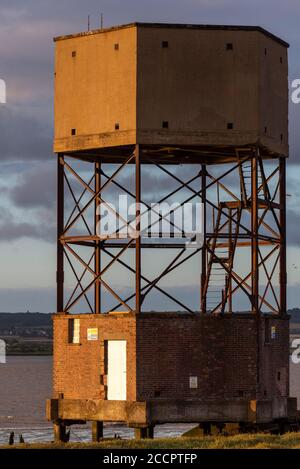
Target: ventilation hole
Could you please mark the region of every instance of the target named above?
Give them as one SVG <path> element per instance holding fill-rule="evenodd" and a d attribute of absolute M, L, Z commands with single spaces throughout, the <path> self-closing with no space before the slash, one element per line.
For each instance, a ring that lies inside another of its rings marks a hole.
<path fill-rule="evenodd" d="M 234 126 L 233 123 L 227 123 L 227 128 L 228 130 L 232 130 Z"/>
<path fill-rule="evenodd" d="M 244 391 L 240 390 L 238 392 L 238 396 L 241 397 L 245 396 L 244 395 Z"/>
<path fill-rule="evenodd" d="M 282 133 L 280 139 L 281 137 L 281 141 L 283 141 L 283 135 Z"/>
<path fill-rule="evenodd" d="M 74 136 L 76 135 L 76 130 L 74 127 L 71 131 L 71 135 Z"/>
<path fill-rule="evenodd" d="M 280 63 L 283 64 L 283 59 L 284 58 L 280 57 Z"/>
<path fill-rule="evenodd" d="M 267 48 L 265 48 L 264 51 L 265 55 L 267 55 Z"/>
<path fill-rule="evenodd" d="M 162 126 L 162 128 L 167 129 L 169 128 L 169 122 L 167 121 L 163 121 Z"/>
<path fill-rule="evenodd" d="M 281 378 L 281 374 L 279 371 L 277 374 L 277 379 L 279 382 Z"/>
<path fill-rule="evenodd" d="M 119 44 L 117 43 L 115 45 L 114 43 L 114 48 L 117 52 L 119 49 Z"/>
<path fill-rule="evenodd" d="M 162 48 L 168 48 L 169 46 L 169 42 L 167 41 L 162 41 Z"/>
<path fill-rule="evenodd" d="M 267 134 L 267 127 L 265 125 L 264 130 L 265 134 Z"/>
<path fill-rule="evenodd" d="M 120 124 L 119 123 L 115 123 L 115 130 L 119 130 L 120 128 Z"/>
<path fill-rule="evenodd" d="M 72 57 L 75 58 L 76 56 L 76 51 L 72 51 Z"/>
<path fill-rule="evenodd" d="M 155 391 L 154 393 L 154 397 L 157 398 L 159 398 L 161 394 L 160 391 Z"/>
<path fill-rule="evenodd" d="M 231 43 L 227 43 L 226 45 L 226 49 L 229 50 L 233 50 L 233 44 Z"/>
<path fill-rule="evenodd" d="M 267 391 L 265 389 L 264 391 L 264 395 L 266 398 L 267 395 Z"/>

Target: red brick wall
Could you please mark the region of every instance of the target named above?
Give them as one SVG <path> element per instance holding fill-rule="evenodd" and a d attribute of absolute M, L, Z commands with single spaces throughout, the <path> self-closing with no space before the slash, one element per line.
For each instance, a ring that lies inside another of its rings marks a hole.
<path fill-rule="evenodd" d="M 64 398 L 77 399 L 105 399 L 105 363 L 104 348 L 105 340 L 127 340 L 127 400 L 136 400 L 136 345 L 135 341 L 136 329 L 135 317 L 129 314 L 99 315 L 55 315 L 53 319 L 54 327 L 53 385 L 54 398 L 57 398 L 59 393 L 64 393 Z M 80 344 L 68 344 L 68 319 L 80 318 Z M 87 329 L 98 327 L 98 341 L 87 341 Z"/>
<path fill-rule="evenodd" d="M 289 320 L 279 320 L 271 316 L 270 316 L 269 320 L 262 322 L 260 326 L 260 344 L 261 348 L 260 359 L 260 393 L 261 397 L 280 396 L 289 396 Z M 272 325 L 276 327 L 275 339 L 271 339 L 269 343 L 265 343 L 265 330 L 267 326 L 269 329 L 269 336 Z"/>
<path fill-rule="evenodd" d="M 137 393 L 139 401 L 156 397 L 167 398 L 198 398 L 208 400 L 230 398 L 256 398 L 263 396 L 265 385 L 268 389 L 268 397 L 275 395 L 282 395 L 282 390 L 287 390 L 288 374 L 288 321 L 273 319 L 277 329 L 277 337 L 267 345 L 262 345 L 260 359 L 265 371 L 271 369 L 257 386 L 257 323 L 253 316 L 248 315 L 229 317 L 198 316 L 187 314 L 148 314 L 139 317 L 137 321 Z M 190 389 L 189 376 L 198 376 L 198 389 Z M 275 374 L 281 369 L 280 389 L 275 380 Z M 261 334 L 264 338 L 264 320 L 261 320 Z M 268 357 L 266 364 L 263 357 Z M 263 349 L 267 347 L 267 355 Z"/>
<path fill-rule="evenodd" d="M 105 399 L 105 367 L 104 346 L 105 340 L 127 340 L 127 400 L 141 400 L 157 398 L 199 398 L 205 400 L 231 398 L 244 399 L 266 398 L 288 395 L 289 331 L 289 321 L 270 318 L 268 327 L 276 326 L 276 337 L 265 344 L 265 319 L 261 319 L 259 328 L 260 342 L 259 352 L 257 356 L 257 321 L 252 315 L 239 315 L 218 317 L 199 315 L 167 313 L 150 313 L 136 316 L 131 314 L 101 315 L 58 315 L 54 317 L 54 397 L 58 397 L 58 393 L 63 393 L 65 398 L 82 399 Z M 81 318 L 81 339 L 78 345 L 68 343 L 68 319 Z M 97 341 L 87 341 L 87 328 L 98 327 L 99 337 Z M 190 389 L 189 376 L 198 376 L 198 389 Z M 260 366 L 260 379 L 257 383 L 257 366 L 259 360 Z"/>

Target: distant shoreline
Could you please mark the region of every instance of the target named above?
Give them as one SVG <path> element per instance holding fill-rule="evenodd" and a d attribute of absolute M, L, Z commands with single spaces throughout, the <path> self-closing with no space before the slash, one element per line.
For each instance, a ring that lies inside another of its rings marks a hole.
<path fill-rule="evenodd" d="M 7 357 L 16 356 L 51 356 L 52 358 L 53 354 L 47 353 L 39 353 L 29 352 L 27 353 L 7 353 L 6 355 Z"/>

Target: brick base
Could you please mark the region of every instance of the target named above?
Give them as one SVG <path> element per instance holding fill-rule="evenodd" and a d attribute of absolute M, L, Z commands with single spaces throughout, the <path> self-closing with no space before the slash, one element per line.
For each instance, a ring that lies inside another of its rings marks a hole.
<path fill-rule="evenodd" d="M 228 403 L 245 405 L 252 401 L 269 402 L 273 410 L 279 402 L 286 402 L 289 395 L 289 318 L 280 319 L 272 316 L 263 317 L 258 321 L 252 314 L 237 314 L 219 317 L 207 315 L 182 313 L 145 313 L 140 315 L 120 313 L 106 315 L 54 315 L 54 328 L 53 399 L 73 400 L 106 401 L 106 340 L 127 340 L 127 402 L 157 402 L 155 409 L 164 409 L 163 416 L 169 402 L 193 401 L 207 405 L 212 409 L 221 402 L 224 408 Z M 69 343 L 69 319 L 80 319 L 80 344 Z M 92 328 L 98 330 L 98 338 L 88 341 L 88 330 Z M 280 412 L 287 412 L 287 405 L 280 407 Z"/>

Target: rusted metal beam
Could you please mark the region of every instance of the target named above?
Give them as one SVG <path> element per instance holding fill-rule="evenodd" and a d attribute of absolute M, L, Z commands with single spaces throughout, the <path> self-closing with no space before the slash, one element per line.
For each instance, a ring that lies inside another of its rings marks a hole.
<path fill-rule="evenodd" d="M 201 278 L 200 283 L 201 281 L 200 292 L 200 311 L 205 314 L 207 311 L 206 293 L 205 295 L 206 288 L 207 276 L 207 246 L 206 248 L 207 240 L 207 221 L 206 223 L 207 211 L 206 199 L 207 195 L 206 190 L 207 177 L 206 166 L 202 164 L 201 171 L 201 195 L 203 214 L 203 224 L 202 228 L 203 232 L 202 234 L 203 238 L 203 243 L 201 255 Z"/>
<path fill-rule="evenodd" d="M 280 196 L 279 194 L 281 207 L 280 214 L 280 262 L 280 313 L 282 316 L 286 315 L 287 307 L 287 280 L 286 257 L 286 160 L 284 157 L 280 157 L 279 161 L 280 175 L 280 190 L 279 188 Z"/>
<path fill-rule="evenodd" d="M 154 286 L 155 289 L 173 301 L 185 310 L 192 313 L 194 312 L 188 307 L 167 292 L 161 288 L 156 284 Z M 171 272 L 177 269 L 177 268 L 196 254 L 199 253 L 200 249 L 194 251 L 187 257 L 171 267 L 169 269 L 165 274 L 166 275 Z M 124 267 L 134 274 L 135 274 L 135 270 L 119 258 L 118 257 L 117 262 Z M 145 275 L 141 275 L 141 280 L 145 281 L 148 285 L 144 285 L 141 289 L 141 293 L 152 283 Z M 135 297 L 135 293 L 125 299 L 125 303 L 129 301 Z M 109 251 L 104 248 L 103 250 L 108 256 L 113 257 L 113 255 Z M 121 304 L 117 304 L 111 311 L 121 306 Z"/>
<path fill-rule="evenodd" d="M 96 279 L 95 277 L 94 296 L 94 314 L 101 314 L 101 283 L 99 277 L 101 270 L 101 253 L 100 238 L 95 243 L 95 255 L 94 264 Z M 95 214 L 94 212 L 94 235 L 98 236 L 99 234 L 100 222 L 101 218 L 100 214 L 101 202 L 96 197 L 94 205 Z M 95 172 L 95 194 L 99 193 L 99 191 L 101 196 L 101 164 L 97 161 L 94 168 Z"/>
<path fill-rule="evenodd" d="M 61 314 L 64 310 L 64 249 L 62 244 L 60 238 L 64 230 L 64 158 L 62 154 L 58 154 L 57 175 L 57 274 L 56 278 L 57 284 L 57 312 Z"/>
<path fill-rule="evenodd" d="M 136 144 L 135 153 L 135 182 L 136 204 L 136 234 L 135 245 L 136 249 L 135 254 L 135 298 L 136 302 L 135 306 L 136 314 L 139 314 L 141 311 L 141 235 L 140 230 L 141 226 L 140 222 L 141 208 L 141 173 L 140 150 L 140 146 Z"/>
<path fill-rule="evenodd" d="M 258 301 L 259 289 L 259 279 L 258 256 L 258 190 L 258 160 L 256 148 L 253 152 L 253 156 L 251 162 L 251 230 L 252 234 L 251 261 L 251 266 L 252 276 L 251 278 L 252 290 L 251 294 L 252 298 L 252 312 L 258 315 L 259 311 Z"/>

